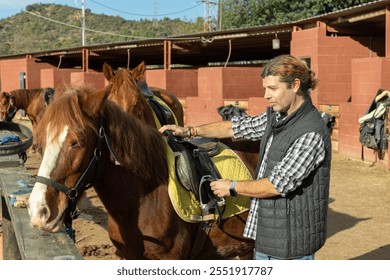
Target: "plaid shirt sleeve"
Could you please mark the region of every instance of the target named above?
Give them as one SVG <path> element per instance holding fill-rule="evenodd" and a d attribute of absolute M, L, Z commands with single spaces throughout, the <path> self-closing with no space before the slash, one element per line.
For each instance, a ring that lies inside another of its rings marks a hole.
<path fill-rule="evenodd" d="M 271 183 L 276 187 L 277 191 L 281 193 L 282 196 L 286 196 L 289 192 L 293 191 L 302 184 L 302 181 L 325 159 L 325 151 L 323 139 L 317 132 L 310 132 L 298 138 L 288 150 L 286 155 L 281 162 L 276 165 L 268 178 Z"/>
<path fill-rule="evenodd" d="M 236 116 L 232 117 L 232 127 L 234 135 L 233 134 L 234 138 L 238 139 L 238 138 L 256 141 L 261 139 L 264 133 L 266 126 L 267 120 L 267 116 L 265 112 L 261 114 L 256 116 Z"/>

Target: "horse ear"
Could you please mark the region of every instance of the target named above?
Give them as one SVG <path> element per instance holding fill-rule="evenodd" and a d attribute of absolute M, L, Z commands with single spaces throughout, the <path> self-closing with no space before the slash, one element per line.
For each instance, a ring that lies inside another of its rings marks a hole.
<path fill-rule="evenodd" d="M 137 82 L 143 80 L 145 80 L 146 65 L 144 61 L 142 61 L 139 65 L 132 70 L 130 71 L 135 78 Z"/>
<path fill-rule="evenodd" d="M 11 96 L 9 92 L 2 92 L 2 94 L 1 94 L 3 98 L 5 98 L 6 101 L 7 99 L 7 103 L 11 98 Z"/>
<path fill-rule="evenodd" d="M 95 118 L 98 114 L 102 112 L 104 104 L 111 91 L 112 87 L 112 85 L 110 84 L 102 89 L 89 93 L 83 102 L 83 108 L 86 113 L 90 116 Z"/>
<path fill-rule="evenodd" d="M 104 62 L 102 69 L 102 71 L 105 77 L 108 81 L 112 81 L 111 80 L 114 76 L 114 72 L 112 67 L 106 62 Z"/>

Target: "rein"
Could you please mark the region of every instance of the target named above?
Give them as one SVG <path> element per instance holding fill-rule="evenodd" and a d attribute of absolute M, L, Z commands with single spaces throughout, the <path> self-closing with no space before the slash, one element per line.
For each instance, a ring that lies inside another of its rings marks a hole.
<path fill-rule="evenodd" d="M 43 184 L 54 187 L 57 191 L 65 193 L 69 199 L 67 210 L 69 215 L 64 217 L 64 224 L 67 233 L 72 239 L 75 243 L 75 232 L 72 227 L 72 220 L 78 217 L 78 213 L 76 209 L 77 199 L 83 192 L 92 186 L 92 184 L 98 180 L 100 176 L 103 162 L 100 159 L 102 155 L 101 153 L 101 149 L 103 141 L 105 142 L 110 152 L 114 159 L 116 164 L 120 163 L 119 162 L 113 151 L 103 125 L 103 118 L 101 115 L 98 140 L 94 149 L 93 156 L 90 161 L 87 167 L 84 171 L 77 182 L 74 187 L 70 188 L 58 182 L 46 177 L 40 176 L 36 176 L 36 181 Z M 95 176 L 92 183 L 88 182 L 89 177 L 95 171 Z"/>

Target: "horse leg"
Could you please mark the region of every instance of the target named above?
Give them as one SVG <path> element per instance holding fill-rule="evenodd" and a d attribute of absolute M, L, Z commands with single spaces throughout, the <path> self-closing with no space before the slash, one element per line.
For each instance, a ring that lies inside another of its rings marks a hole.
<path fill-rule="evenodd" d="M 145 249 L 144 254 L 145 258 L 150 259 L 173 259 L 187 259 L 191 249 L 191 243 L 192 233 L 196 231 L 198 225 L 188 223 L 182 220 L 176 213 L 169 198 L 166 186 L 162 186 L 145 197 L 144 201 L 141 205 L 139 214 L 138 225 L 142 232 L 142 236 Z"/>
<path fill-rule="evenodd" d="M 124 231 L 128 234 L 123 234 L 117 222 L 109 214 L 108 219 L 108 233 L 111 240 L 116 249 L 115 255 L 120 259 L 144 259 L 142 255 L 143 250 L 142 242 L 134 242 L 135 232 Z"/>
<path fill-rule="evenodd" d="M 207 244 L 205 244 L 204 249 L 198 258 L 201 259 L 233 259 L 237 258 L 242 259 L 252 259 L 253 254 L 254 242 L 253 240 L 245 238 L 242 236 L 248 212 L 224 220 L 220 225 L 214 225 L 210 232 Z"/>
<path fill-rule="evenodd" d="M 38 144 L 37 137 L 33 137 L 33 142 L 31 148 L 31 149 L 33 153 L 37 153 L 36 152 L 38 148 Z M 30 118 L 32 126 L 32 130 L 34 135 L 36 134 L 37 123 L 36 122 L 34 119 Z"/>

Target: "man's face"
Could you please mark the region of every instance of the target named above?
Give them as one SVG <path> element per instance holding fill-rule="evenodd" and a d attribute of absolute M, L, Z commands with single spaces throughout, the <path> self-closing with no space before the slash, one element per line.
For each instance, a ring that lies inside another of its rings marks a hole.
<path fill-rule="evenodd" d="M 263 80 L 263 87 L 265 90 L 265 97 L 269 102 L 274 111 L 277 111 L 281 113 L 287 113 L 288 115 L 295 111 L 303 102 L 303 98 L 295 94 L 299 91 L 300 82 L 297 78 L 289 89 L 287 83 L 281 82 L 279 80 L 280 76 L 266 76 Z"/>

